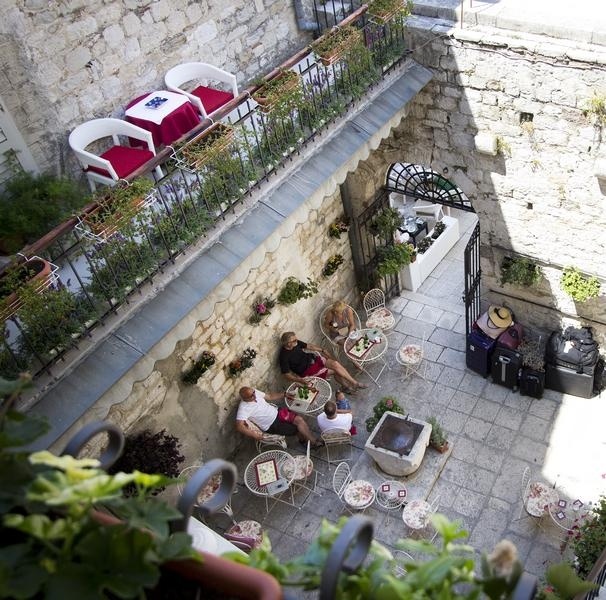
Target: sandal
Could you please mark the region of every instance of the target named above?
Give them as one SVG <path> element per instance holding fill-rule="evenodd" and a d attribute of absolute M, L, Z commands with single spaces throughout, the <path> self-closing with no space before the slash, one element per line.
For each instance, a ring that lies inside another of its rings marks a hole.
<path fill-rule="evenodd" d="M 345 394 L 356 394 L 357 392 L 357 388 L 353 389 L 355 388 L 342 387 L 340 391 L 344 393 Z"/>
<path fill-rule="evenodd" d="M 368 385 L 360 383 L 357 383 L 356 386 L 356 391 L 360 390 L 361 389 L 368 389 Z"/>

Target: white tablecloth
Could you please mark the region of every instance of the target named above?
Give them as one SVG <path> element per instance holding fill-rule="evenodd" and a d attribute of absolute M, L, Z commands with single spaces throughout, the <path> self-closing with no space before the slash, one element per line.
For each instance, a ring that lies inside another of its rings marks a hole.
<path fill-rule="evenodd" d="M 125 111 L 125 116 L 151 121 L 159 125 L 165 117 L 178 108 L 189 101 L 185 95 L 164 90 L 152 92 L 143 98 Z M 151 108 L 144 105 L 155 97 L 167 98 L 167 101 L 162 104 L 157 108 Z"/>

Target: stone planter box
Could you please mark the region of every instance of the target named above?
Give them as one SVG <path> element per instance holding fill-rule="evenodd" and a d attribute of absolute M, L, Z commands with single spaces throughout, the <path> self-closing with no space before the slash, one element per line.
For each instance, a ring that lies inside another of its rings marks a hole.
<path fill-rule="evenodd" d="M 418 254 L 416 261 L 404 267 L 401 272 L 401 282 L 403 287 L 414 292 L 420 287 L 423 282 L 431 273 L 458 241 L 460 235 L 458 221 L 455 217 L 448 216 L 444 216 L 441 221 L 447 226 L 443 232 L 423 254 Z M 429 236 L 434 232 L 431 229 Z"/>

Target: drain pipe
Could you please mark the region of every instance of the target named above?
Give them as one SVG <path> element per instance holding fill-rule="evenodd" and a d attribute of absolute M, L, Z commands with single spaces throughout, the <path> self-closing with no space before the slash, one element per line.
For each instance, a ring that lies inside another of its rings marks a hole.
<path fill-rule="evenodd" d="M 318 25 L 316 22 L 307 20 L 305 17 L 305 13 L 303 5 L 303 0 L 294 0 L 294 4 L 298 29 L 304 31 L 318 31 Z"/>

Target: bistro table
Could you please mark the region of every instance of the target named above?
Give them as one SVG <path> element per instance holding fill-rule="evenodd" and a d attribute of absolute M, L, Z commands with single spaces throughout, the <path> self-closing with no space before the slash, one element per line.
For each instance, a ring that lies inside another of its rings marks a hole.
<path fill-rule="evenodd" d="M 369 328 L 356 330 L 351 332 L 344 342 L 344 349 L 346 356 L 361 368 L 375 383 L 380 388 L 378 380 L 387 366 L 383 357 L 388 347 L 386 336 L 383 332 L 377 329 Z M 366 365 L 379 360 L 381 364 L 380 369 L 375 378 L 367 369 Z"/>
<path fill-rule="evenodd" d="M 153 141 L 156 146 L 161 144 L 169 145 L 195 127 L 200 123 L 200 118 L 196 110 L 185 95 L 163 90 L 159 90 L 139 97 L 129 103 L 125 112 L 126 120 L 152 133 Z M 167 99 L 160 103 L 153 101 L 157 99 Z"/>
<path fill-rule="evenodd" d="M 332 389 L 330 385 L 326 380 L 314 376 L 306 377 L 307 385 L 305 386 L 297 382 L 291 384 L 288 388 L 285 402 L 288 408 L 293 411 L 305 415 L 316 415 L 322 411 L 326 402 L 332 398 Z M 305 390 L 307 390 L 307 398 L 305 398 Z"/>
<path fill-rule="evenodd" d="M 407 490 L 404 484 L 395 480 L 385 480 L 377 487 L 376 496 L 376 500 L 379 505 L 389 510 L 399 508 L 406 502 Z"/>
<path fill-rule="evenodd" d="M 279 501 L 296 507 L 292 485 L 297 473 L 297 465 L 293 456 L 287 452 L 279 450 L 269 450 L 254 457 L 247 466 L 244 473 L 244 483 L 250 492 L 265 499 L 266 511 L 270 511 L 269 500 Z"/>
<path fill-rule="evenodd" d="M 592 509 L 592 502 L 586 504 L 579 499 L 573 501 L 560 499 L 556 502 L 550 503 L 547 509 L 552 520 L 559 529 L 560 537 L 563 547 L 569 542 L 572 532 L 579 529 L 584 522 Z"/>

